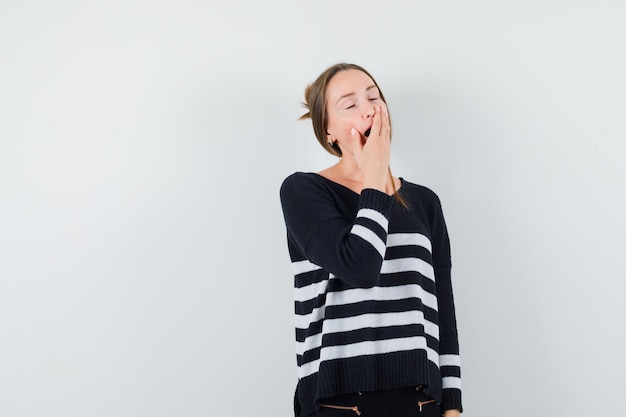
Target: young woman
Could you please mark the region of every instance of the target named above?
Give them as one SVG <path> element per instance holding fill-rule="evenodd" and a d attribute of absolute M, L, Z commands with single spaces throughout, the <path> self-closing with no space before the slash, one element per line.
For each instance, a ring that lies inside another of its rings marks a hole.
<path fill-rule="evenodd" d="M 317 140 L 330 153 L 340 158 L 336 164 L 318 173 L 293 173 L 282 183 L 280 194 L 287 232 L 288 247 L 294 270 L 298 381 L 295 398 L 295 415 L 322 417 L 360 415 L 367 417 L 439 416 L 454 417 L 462 411 L 458 341 L 451 282 L 449 241 L 439 199 L 431 190 L 391 175 L 390 166 L 391 125 L 385 99 L 377 84 L 365 69 L 353 64 L 337 64 L 324 71 L 305 91 L 305 105 L 309 110 L 300 119 L 311 118 Z"/>

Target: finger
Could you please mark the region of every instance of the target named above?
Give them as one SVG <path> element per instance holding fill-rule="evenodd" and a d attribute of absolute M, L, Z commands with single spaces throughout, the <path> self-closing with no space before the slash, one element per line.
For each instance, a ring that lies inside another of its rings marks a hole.
<path fill-rule="evenodd" d="M 381 106 L 382 109 L 381 114 L 382 119 L 381 122 L 381 135 L 388 139 L 390 134 L 390 121 L 387 106 L 383 103 Z"/>
<path fill-rule="evenodd" d="M 373 123 L 371 128 L 370 129 L 370 138 L 374 132 L 375 136 L 380 136 L 381 132 L 381 128 L 382 126 L 381 121 L 380 108 L 379 106 L 375 108 L 375 112 L 373 118 Z"/>
<path fill-rule="evenodd" d="M 350 132 L 351 134 L 353 153 L 357 156 L 361 154 L 362 152 L 361 134 L 353 127 Z"/>

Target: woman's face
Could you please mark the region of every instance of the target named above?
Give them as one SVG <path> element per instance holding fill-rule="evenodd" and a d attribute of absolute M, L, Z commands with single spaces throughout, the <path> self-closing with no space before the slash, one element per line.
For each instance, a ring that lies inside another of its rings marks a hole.
<path fill-rule="evenodd" d="M 327 140 L 338 143 L 343 152 L 351 152 L 351 129 L 354 128 L 360 135 L 364 144 L 371 129 L 376 107 L 385 105 L 374 82 L 367 74 L 355 69 L 339 71 L 328 83 L 326 92 L 328 117 L 327 128 Z"/>

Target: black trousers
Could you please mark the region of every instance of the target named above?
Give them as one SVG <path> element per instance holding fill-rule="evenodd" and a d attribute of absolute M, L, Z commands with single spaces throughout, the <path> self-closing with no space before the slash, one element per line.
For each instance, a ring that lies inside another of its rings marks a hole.
<path fill-rule="evenodd" d="M 424 394 L 419 386 L 394 390 L 358 393 L 342 395 L 320 401 L 321 406 L 319 411 L 311 415 L 311 417 L 407 417 L 441 417 L 440 405 Z"/>

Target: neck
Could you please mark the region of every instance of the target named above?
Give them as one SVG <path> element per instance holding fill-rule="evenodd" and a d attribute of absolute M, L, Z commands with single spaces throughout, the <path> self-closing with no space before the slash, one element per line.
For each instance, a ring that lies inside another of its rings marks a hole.
<path fill-rule="evenodd" d="M 341 178 L 340 182 L 350 185 L 348 187 L 359 192 L 363 189 L 363 173 L 353 159 L 344 155 L 334 167 L 339 178 Z M 391 174 L 390 168 L 385 188 L 385 192 L 390 195 L 394 194 L 400 186 L 400 181 Z"/>
<path fill-rule="evenodd" d="M 335 165 L 337 170 L 343 178 L 349 181 L 362 184 L 363 182 L 363 174 L 353 159 L 343 156 L 337 164 Z"/>

